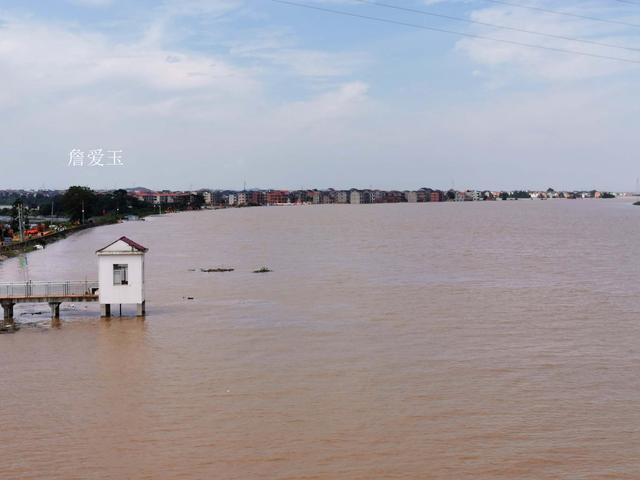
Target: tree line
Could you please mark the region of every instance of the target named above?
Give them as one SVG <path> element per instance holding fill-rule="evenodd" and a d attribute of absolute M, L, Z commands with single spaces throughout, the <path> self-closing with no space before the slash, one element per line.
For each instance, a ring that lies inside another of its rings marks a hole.
<path fill-rule="evenodd" d="M 122 189 L 104 193 L 98 193 L 87 187 L 81 186 L 72 186 L 62 194 L 45 196 L 41 195 L 27 198 L 19 197 L 13 200 L 11 209 L 7 212 L 11 217 L 11 228 L 17 231 L 18 225 L 19 209 L 24 206 L 23 213 L 25 217 L 25 225 L 29 224 L 27 216 L 30 212 L 31 215 L 65 217 L 72 222 L 87 220 L 93 217 L 114 216 L 121 216 L 133 214 L 141 215 L 153 213 L 153 206 L 130 195 L 126 190 Z"/>

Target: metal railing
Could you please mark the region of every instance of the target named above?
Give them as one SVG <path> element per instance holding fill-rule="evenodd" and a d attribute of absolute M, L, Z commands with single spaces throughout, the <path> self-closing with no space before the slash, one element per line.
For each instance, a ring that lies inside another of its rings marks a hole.
<path fill-rule="evenodd" d="M 21 298 L 44 297 L 79 296 L 93 296 L 97 295 L 98 285 L 98 281 L 77 281 L 55 282 L 27 281 L 29 282 L 11 283 L 0 283 L 0 298 Z"/>

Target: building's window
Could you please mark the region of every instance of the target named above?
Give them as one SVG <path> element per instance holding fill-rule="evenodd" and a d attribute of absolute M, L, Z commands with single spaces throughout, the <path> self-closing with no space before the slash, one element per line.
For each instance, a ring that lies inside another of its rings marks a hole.
<path fill-rule="evenodd" d="M 128 264 L 113 264 L 113 285 L 128 285 Z"/>

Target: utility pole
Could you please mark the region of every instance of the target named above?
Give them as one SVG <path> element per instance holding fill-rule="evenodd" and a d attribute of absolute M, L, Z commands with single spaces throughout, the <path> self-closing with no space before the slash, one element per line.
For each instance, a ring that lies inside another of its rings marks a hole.
<path fill-rule="evenodd" d="M 85 210 L 84 201 L 82 201 L 82 224 L 86 223 L 85 222 Z"/>
<path fill-rule="evenodd" d="M 19 237 L 21 242 L 25 241 L 24 240 L 24 233 L 25 229 L 24 220 L 24 214 L 23 210 L 24 206 L 21 202 L 18 206 L 19 228 Z"/>

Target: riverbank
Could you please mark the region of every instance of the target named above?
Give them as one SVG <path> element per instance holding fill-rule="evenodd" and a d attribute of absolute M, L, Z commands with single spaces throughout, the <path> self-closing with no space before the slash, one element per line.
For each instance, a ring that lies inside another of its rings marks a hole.
<path fill-rule="evenodd" d="M 18 255 L 31 252 L 37 250 L 38 244 L 44 248 L 48 245 L 62 239 L 66 238 L 70 235 L 91 228 L 107 225 L 114 224 L 119 221 L 115 218 L 108 218 L 63 230 L 49 235 L 31 238 L 22 242 L 12 243 L 14 244 L 0 246 L 0 262 Z"/>

